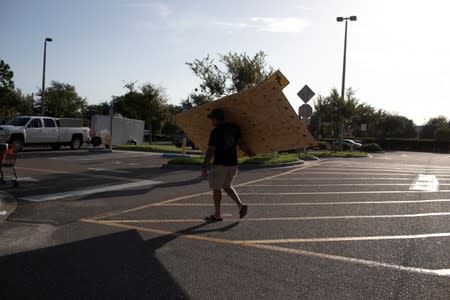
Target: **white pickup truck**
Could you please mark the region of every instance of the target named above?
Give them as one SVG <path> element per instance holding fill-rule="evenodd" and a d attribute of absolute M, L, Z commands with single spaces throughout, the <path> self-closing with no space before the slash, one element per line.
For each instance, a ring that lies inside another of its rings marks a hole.
<path fill-rule="evenodd" d="M 59 127 L 59 119 L 42 116 L 20 116 L 9 121 L 4 125 L 0 125 L 0 141 L 7 142 L 20 151 L 24 146 L 31 145 L 49 145 L 55 150 L 60 148 L 61 146 L 68 145 L 73 149 L 79 149 L 83 143 L 87 142 L 89 138 L 89 133 L 90 129 L 87 127 Z"/>

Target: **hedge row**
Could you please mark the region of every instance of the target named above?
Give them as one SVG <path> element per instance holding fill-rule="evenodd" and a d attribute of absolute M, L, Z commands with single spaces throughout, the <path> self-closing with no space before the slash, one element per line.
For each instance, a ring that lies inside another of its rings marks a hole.
<path fill-rule="evenodd" d="M 450 142 L 445 142 L 439 141 L 432 139 L 417 139 L 387 138 L 383 139 L 375 138 L 348 138 L 351 139 L 360 141 L 364 144 L 377 144 L 384 150 L 418 151 L 423 152 L 431 152 L 446 153 L 450 153 Z M 321 142 L 328 142 L 332 145 L 333 139 L 322 139 Z"/>

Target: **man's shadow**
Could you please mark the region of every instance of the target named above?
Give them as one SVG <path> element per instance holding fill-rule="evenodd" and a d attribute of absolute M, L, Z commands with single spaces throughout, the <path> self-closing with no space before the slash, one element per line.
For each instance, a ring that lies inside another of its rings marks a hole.
<path fill-rule="evenodd" d="M 56 246 L 0 257 L 0 280 L 3 284 L 0 290 L 0 299 L 151 299 L 155 298 L 172 299 L 184 299 L 189 298 L 187 293 L 158 259 L 156 252 L 168 243 L 183 235 L 192 235 L 213 232 L 225 232 L 237 226 L 238 222 L 217 228 L 201 229 L 206 226 L 214 224 L 206 222 L 169 234 L 144 241 L 137 230 L 128 230 Z"/>

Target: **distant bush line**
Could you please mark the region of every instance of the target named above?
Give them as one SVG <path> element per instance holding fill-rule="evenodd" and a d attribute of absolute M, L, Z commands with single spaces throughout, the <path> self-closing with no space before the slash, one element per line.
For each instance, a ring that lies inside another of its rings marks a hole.
<path fill-rule="evenodd" d="M 388 151 L 392 150 L 405 151 L 432 152 L 439 153 L 450 153 L 450 142 L 446 141 L 439 141 L 432 139 L 398 138 L 363 138 L 345 137 L 347 138 L 360 141 L 364 144 L 376 144 L 380 146 L 383 150 Z M 321 139 L 321 144 L 323 145 L 327 142 L 332 145 L 334 139 Z M 364 151 L 369 151 L 370 153 L 372 149 L 364 149 Z"/>

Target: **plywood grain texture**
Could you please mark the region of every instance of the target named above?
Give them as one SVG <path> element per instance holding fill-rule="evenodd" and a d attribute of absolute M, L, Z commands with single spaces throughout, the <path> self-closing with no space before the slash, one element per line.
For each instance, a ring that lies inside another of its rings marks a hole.
<path fill-rule="evenodd" d="M 296 113 L 281 90 L 290 82 L 278 71 L 265 82 L 256 87 L 247 89 L 240 92 L 200 106 L 173 116 L 174 121 L 199 148 L 205 153 L 207 147 L 210 133 L 213 128 L 210 120 L 207 116 L 214 108 L 222 108 L 225 113 L 225 121 L 237 124 L 241 129 L 243 141 L 251 151 L 257 154 L 307 147 L 316 145 L 315 140 L 299 119 Z"/>

